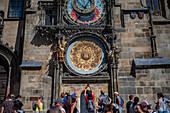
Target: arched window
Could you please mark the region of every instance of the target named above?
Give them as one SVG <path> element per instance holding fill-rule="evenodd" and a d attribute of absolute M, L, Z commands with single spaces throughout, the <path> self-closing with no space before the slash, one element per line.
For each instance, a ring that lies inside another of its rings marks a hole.
<path fill-rule="evenodd" d="M 152 14 L 156 15 L 156 16 L 160 15 L 160 9 L 159 0 L 146 0 L 146 5 L 149 9 L 150 8 Z"/>
<path fill-rule="evenodd" d="M 17 18 L 22 17 L 23 9 L 23 0 L 10 0 L 9 5 L 9 12 L 8 17 L 13 18 Z"/>

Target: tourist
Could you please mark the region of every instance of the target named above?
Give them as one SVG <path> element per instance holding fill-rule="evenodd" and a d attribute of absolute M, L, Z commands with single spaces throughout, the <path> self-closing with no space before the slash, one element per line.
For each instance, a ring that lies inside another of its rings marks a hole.
<path fill-rule="evenodd" d="M 166 113 L 169 113 L 169 108 L 170 100 L 169 99 L 164 97 L 164 99 L 167 111 L 166 109 Z"/>
<path fill-rule="evenodd" d="M 155 103 L 157 107 L 156 107 L 158 111 L 158 113 L 166 113 L 167 108 L 165 103 L 163 94 L 161 93 L 157 93 L 158 101 L 156 102 Z"/>
<path fill-rule="evenodd" d="M 134 104 L 133 102 L 130 106 L 130 113 L 136 113 L 137 112 L 136 107 L 139 101 L 139 98 L 137 97 L 134 98 Z"/>
<path fill-rule="evenodd" d="M 77 96 L 74 96 L 72 99 L 71 109 L 71 113 L 79 113 L 79 111 L 76 106 L 76 105 L 78 101 Z"/>
<path fill-rule="evenodd" d="M 1 111 L 1 113 L 14 113 L 13 106 L 14 104 L 12 99 L 11 94 L 8 94 L 7 98 L 3 103 Z"/>
<path fill-rule="evenodd" d="M 127 102 L 126 107 L 127 113 L 130 113 L 130 107 L 132 103 L 133 105 L 134 101 L 134 96 L 132 95 L 129 96 L 129 101 Z"/>
<path fill-rule="evenodd" d="M 55 106 L 58 107 L 60 112 L 62 113 L 66 113 L 65 109 L 62 107 L 63 100 L 60 98 L 59 98 L 55 101 L 53 102 L 55 102 Z"/>
<path fill-rule="evenodd" d="M 86 85 L 88 86 L 86 86 L 84 91 L 84 95 L 86 102 L 86 108 L 88 112 L 89 113 L 94 113 L 95 112 L 94 101 L 94 97 L 95 99 L 93 92 L 93 91 L 89 84 Z M 90 88 L 90 91 L 86 89 L 89 88 Z M 87 91 L 87 95 L 86 93 Z"/>
<path fill-rule="evenodd" d="M 143 113 L 144 112 L 148 112 L 148 107 L 146 106 L 150 106 L 149 105 L 147 101 L 142 101 L 140 104 L 142 108 Z"/>
<path fill-rule="evenodd" d="M 50 108 L 47 112 L 48 113 L 60 113 L 59 108 L 54 106 Z"/>
<path fill-rule="evenodd" d="M 114 92 L 114 96 L 116 97 L 116 103 L 119 107 L 119 113 L 121 113 L 122 108 L 121 105 L 121 98 L 119 97 L 119 93 L 118 92 Z"/>
<path fill-rule="evenodd" d="M 71 113 L 71 106 L 72 100 L 71 96 L 67 96 L 67 100 L 63 106 L 64 110 L 65 108 L 66 113 Z"/>
<path fill-rule="evenodd" d="M 15 113 L 26 113 L 21 109 L 23 105 L 21 102 L 21 101 L 18 100 L 14 102 L 14 104 L 13 108 L 15 111 Z"/>
<path fill-rule="evenodd" d="M 106 104 L 108 105 L 105 105 L 103 113 L 113 113 L 114 106 L 110 104 Z"/>
<path fill-rule="evenodd" d="M 14 100 L 14 104 L 17 103 L 17 105 L 20 105 L 16 107 L 21 107 L 18 109 L 21 109 L 23 105 L 23 103 L 21 101 L 21 95 L 17 95 Z"/>
<path fill-rule="evenodd" d="M 71 97 L 72 98 L 77 95 L 77 88 L 75 88 L 74 91 L 75 92 L 71 95 L 70 94 L 70 92 L 65 92 L 67 93 L 62 92 L 61 95 L 62 100 L 63 98 L 63 106 L 67 100 L 67 96 L 71 96 Z"/>
<path fill-rule="evenodd" d="M 139 104 L 137 105 L 136 106 L 136 113 L 144 113 L 142 110 L 142 108 L 140 104 Z"/>
<path fill-rule="evenodd" d="M 156 111 L 152 110 L 150 106 L 150 105 L 147 106 L 148 112 L 149 113 L 156 113 Z"/>
<path fill-rule="evenodd" d="M 43 103 L 42 102 L 44 98 L 42 97 L 44 96 L 40 96 L 37 101 L 36 108 L 36 113 L 42 113 L 43 109 Z"/>
<path fill-rule="evenodd" d="M 100 94 L 98 101 L 99 108 L 98 112 L 103 113 L 104 111 L 105 104 L 106 105 L 111 103 L 111 98 L 106 95 L 105 94 L 104 90 L 99 91 L 101 92 L 101 96 Z"/>

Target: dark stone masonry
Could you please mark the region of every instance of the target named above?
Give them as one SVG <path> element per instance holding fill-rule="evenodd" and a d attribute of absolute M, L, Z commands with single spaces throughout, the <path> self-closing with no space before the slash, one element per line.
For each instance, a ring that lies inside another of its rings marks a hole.
<path fill-rule="evenodd" d="M 117 90 L 122 98 L 128 103 L 128 96 L 132 94 L 140 98 L 140 102 L 146 100 L 155 108 L 154 101 L 157 101 L 157 92 L 162 92 L 166 97 L 170 99 L 170 5 L 169 0 L 157 0 L 159 8 L 155 10 L 151 8 L 147 8 L 148 4 L 146 0 L 95 0 L 95 5 L 91 5 L 86 9 L 82 9 L 74 4 L 73 0 L 25 0 L 21 1 L 21 5 L 19 11 L 14 10 L 12 4 L 15 5 L 11 0 L 0 0 L 0 98 L 3 102 L 7 94 L 12 93 L 16 95 L 18 94 L 22 95 L 23 108 L 26 113 L 33 113 L 32 108 L 37 99 L 37 97 L 42 96 L 44 97 L 44 111 L 47 111 L 50 107 L 53 101 L 57 99 L 62 92 L 66 92 L 74 93 L 74 88 L 77 88 L 77 92 L 78 100 L 77 107 L 81 113 L 83 113 L 83 94 L 86 85 L 88 82 L 94 91 L 95 99 L 94 105 L 97 105 L 98 98 L 102 89 L 112 98 L 114 99 L 113 92 Z M 125 112 L 126 107 L 124 104 L 123 108 L 123 112 Z M 150 7 L 154 7 L 153 2 Z M 0 107 L 3 105 L 0 102 Z"/>

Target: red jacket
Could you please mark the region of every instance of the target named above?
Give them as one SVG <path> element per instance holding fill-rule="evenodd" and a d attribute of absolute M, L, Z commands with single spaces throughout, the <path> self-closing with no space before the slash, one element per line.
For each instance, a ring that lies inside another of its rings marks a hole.
<path fill-rule="evenodd" d="M 86 110 L 87 108 L 89 99 L 88 99 L 86 95 L 83 97 L 85 97 L 86 103 Z M 93 93 L 92 95 L 93 99 L 92 100 L 94 103 L 94 98 L 95 98 Z"/>

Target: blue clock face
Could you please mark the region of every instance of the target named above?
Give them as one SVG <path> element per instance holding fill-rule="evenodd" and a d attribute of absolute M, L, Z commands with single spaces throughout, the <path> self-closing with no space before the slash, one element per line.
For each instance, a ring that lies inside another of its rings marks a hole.
<path fill-rule="evenodd" d="M 68 64 L 69 67 L 77 73 L 82 74 L 91 74 L 96 72 L 100 69 L 101 69 L 105 61 L 105 50 L 103 45 L 97 40 L 90 37 L 85 37 L 87 38 L 80 38 L 76 40 L 72 43 L 70 45 L 67 50 L 66 55 L 66 60 Z"/>
<path fill-rule="evenodd" d="M 66 0 L 64 8 L 65 10 L 65 17 L 71 24 L 84 25 L 92 25 L 100 23 L 103 19 L 105 15 L 106 7 L 105 0 Z"/>
<path fill-rule="evenodd" d="M 81 13 L 89 13 L 93 11 L 95 7 L 95 0 L 73 0 L 72 5 L 73 5 L 73 9 L 78 12 Z"/>

